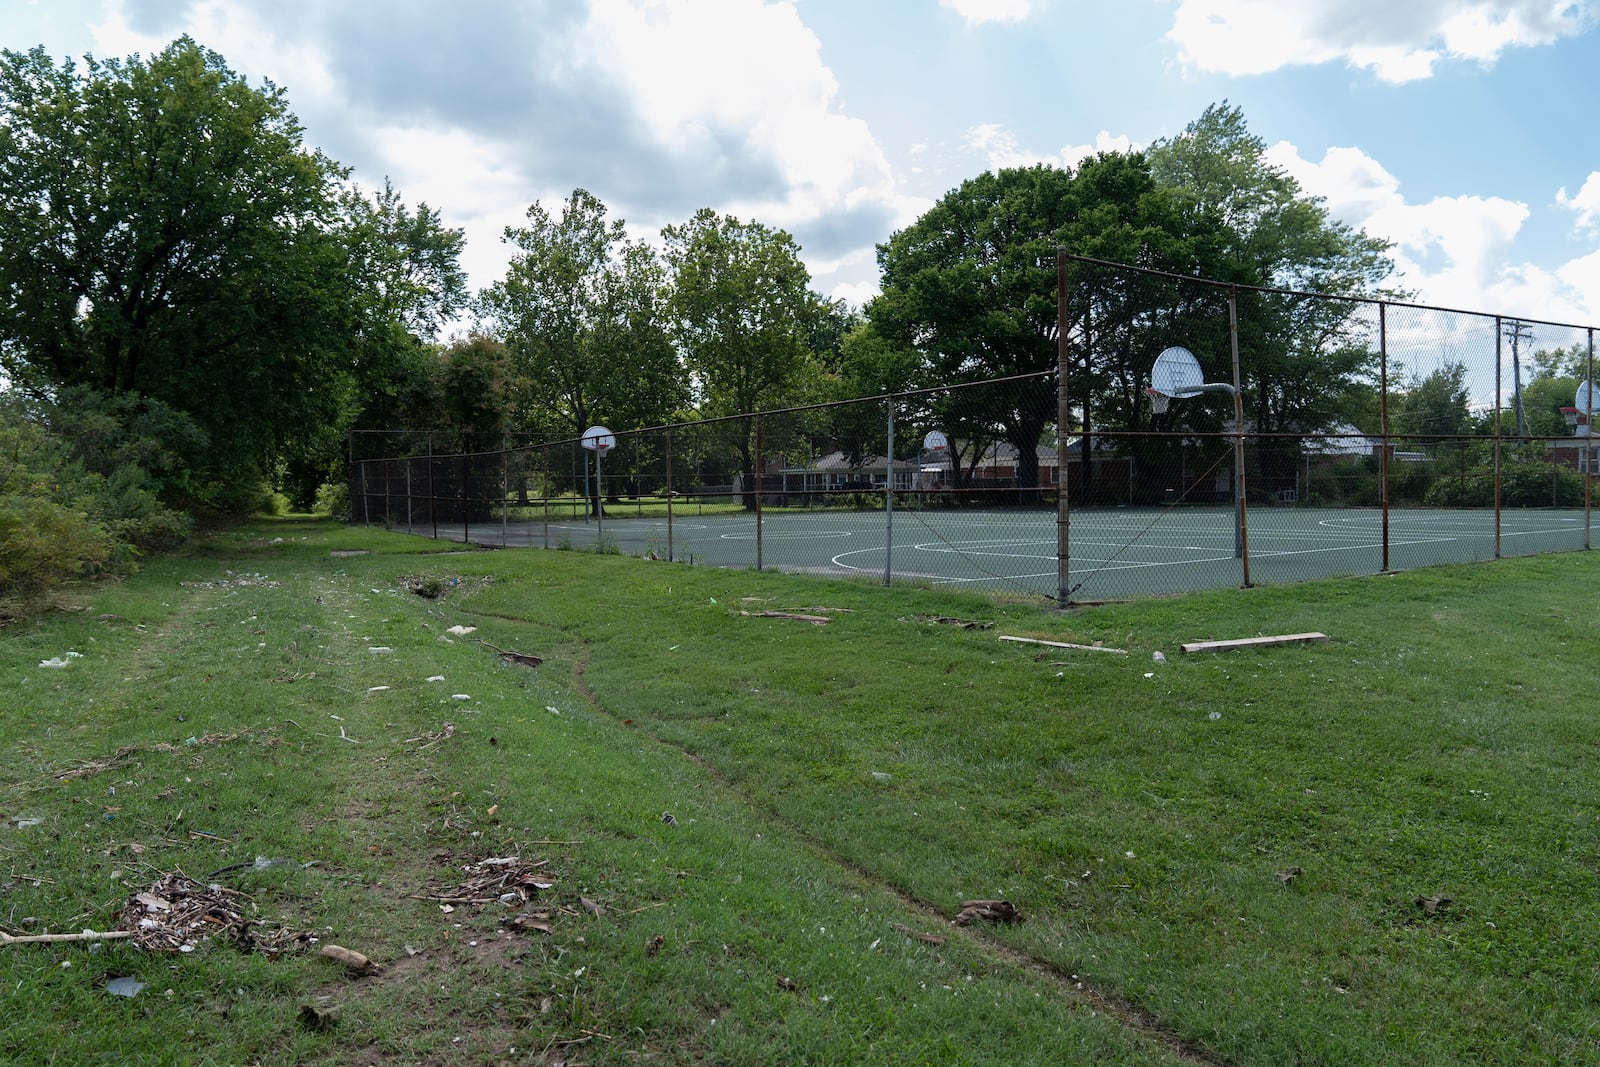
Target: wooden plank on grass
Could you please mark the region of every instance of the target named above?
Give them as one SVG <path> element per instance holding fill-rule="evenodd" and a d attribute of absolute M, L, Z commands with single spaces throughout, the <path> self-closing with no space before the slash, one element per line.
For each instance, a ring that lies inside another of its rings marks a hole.
<path fill-rule="evenodd" d="M 1015 636 L 999 635 L 998 639 L 1005 642 L 1026 643 L 1058 648 L 1089 651 L 1108 652 L 1127 655 L 1126 650 L 1108 647 L 1101 645 L 1086 645 Z"/>
<path fill-rule="evenodd" d="M 1183 653 L 1213 652 L 1244 648 L 1269 647 L 1290 644 L 1325 643 L 1330 639 L 1325 634 L 1318 632 L 1259 637 L 1242 639 L 1185 643 L 1180 646 Z"/>

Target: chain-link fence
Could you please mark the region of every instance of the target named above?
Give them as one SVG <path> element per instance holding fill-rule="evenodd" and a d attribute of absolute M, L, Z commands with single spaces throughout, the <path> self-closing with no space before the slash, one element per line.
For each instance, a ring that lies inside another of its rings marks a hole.
<path fill-rule="evenodd" d="M 1590 451 L 1582 383 L 1593 380 L 1593 329 L 1405 304 L 1220 284 L 1065 256 L 1055 357 L 1035 373 L 614 434 L 611 441 L 495 439 L 393 434 L 354 436 L 350 472 L 352 520 L 450 540 L 502 546 L 597 550 L 695 564 L 863 576 L 1075 603 L 1332 576 L 1590 547 Z M 1150 372 L 1158 354 L 1176 346 L 1194 354 L 1204 390 L 1153 397 Z"/>

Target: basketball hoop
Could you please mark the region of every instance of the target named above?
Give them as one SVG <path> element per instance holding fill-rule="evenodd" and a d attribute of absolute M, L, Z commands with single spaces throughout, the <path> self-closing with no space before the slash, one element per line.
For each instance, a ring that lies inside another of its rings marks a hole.
<path fill-rule="evenodd" d="M 1158 416 L 1167 412 L 1170 400 L 1170 396 L 1153 387 L 1145 390 L 1151 401 L 1153 413 Z"/>

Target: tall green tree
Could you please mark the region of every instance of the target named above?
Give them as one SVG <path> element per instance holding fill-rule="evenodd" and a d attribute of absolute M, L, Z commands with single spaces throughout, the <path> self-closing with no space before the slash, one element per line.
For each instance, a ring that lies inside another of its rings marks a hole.
<path fill-rule="evenodd" d="M 1454 361 L 1394 390 L 1389 401 L 1391 433 L 1397 436 L 1410 436 L 1422 439 L 1432 436 L 1462 435 L 1471 432 L 1472 420 L 1469 389 L 1466 383 L 1467 366 L 1459 361 Z"/>
<path fill-rule="evenodd" d="M 701 209 L 686 223 L 663 229 L 672 273 L 673 334 L 692 378 L 702 414 L 709 417 L 739 416 L 730 422 L 745 484 L 745 506 L 754 506 L 755 422 L 749 413 L 797 406 L 826 398 L 828 376 L 812 341 L 828 331 L 825 321 L 836 309 L 811 290 L 809 274 L 799 257 L 799 247 L 789 233 L 727 215 L 719 216 L 710 209 Z M 764 425 L 774 446 L 782 433 L 799 433 L 801 420 L 770 419 Z"/>
<path fill-rule="evenodd" d="M 617 430 L 667 422 L 687 400 L 683 375 L 668 333 L 665 267 L 648 244 L 628 241 L 623 220 L 608 220 L 605 205 L 591 193 L 578 188 L 554 216 L 537 202 L 528 208 L 526 226 L 506 228 L 503 238 L 516 249 L 504 278 L 480 293 L 476 307 L 487 330 L 507 344 L 519 377 L 520 423 L 525 430 L 575 438 L 599 421 Z"/>
<path fill-rule="evenodd" d="M 1291 175 L 1267 158 L 1265 141 L 1250 132 L 1241 109 L 1225 103 L 1210 106 L 1178 136 L 1158 142 L 1148 152 L 1152 177 L 1185 205 L 1186 212 L 1215 220 L 1219 255 L 1208 264 L 1217 280 L 1318 295 L 1239 293 L 1240 357 L 1247 419 L 1261 432 L 1313 432 L 1350 418 L 1360 401 L 1360 385 L 1376 364 L 1373 328 L 1362 304 L 1324 298 L 1400 295 L 1382 288 L 1393 269 L 1387 243 L 1331 218 L 1322 199 L 1308 195 Z"/>
<path fill-rule="evenodd" d="M 302 143 L 302 131 L 276 85 L 253 87 L 228 69 L 221 56 L 184 37 L 150 58 L 55 65 L 42 49 L 0 52 L 0 348 L 13 371 L 36 370 L 53 383 L 148 395 L 190 414 L 211 438 L 209 462 L 219 492 L 338 419 L 348 394 L 342 387 L 352 304 L 345 244 L 335 235 L 341 167 Z"/>
<path fill-rule="evenodd" d="M 910 384 L 933 386 L 1001 379 L 1054 369 L 1057 362 L 1056 250 L 1186 273 L 1196 270 L 1208 241 L 1206 228 L 1186 229 L 1175 202 L 1153 180 L 1142 156 L 1132 153 L 1099 155 L 1072 172 L 1049 166 L 1004 169 L 970 179 L 944 197 L 910 227 L 893 235 L 878 251 L 883 291 L 865 309 L 875 332 L 888 343 L 919 353 L 919 367 Z M 1114 275 L 1085 273 L 1075 279 L 1072 326 L 1083 361 L 1073 367 L 1072 397 L 1081 407 L 1084 429 L 1091 429 L 1103 404 L 1116 413 L 1108 420 L 1125 427 L 1139 415 L 1139 384 L 1159 348 L 1152 337 L 1152 311 Z M 954 393 L 931 414 L 956 450 L 980 451 L 989 441 L 1005 440 L 1018 454 L 1018 485 L 1026 490 L 1039 486 L 1036 450 L 1057 417 L 1053 381 L 1031 380 Z"/>

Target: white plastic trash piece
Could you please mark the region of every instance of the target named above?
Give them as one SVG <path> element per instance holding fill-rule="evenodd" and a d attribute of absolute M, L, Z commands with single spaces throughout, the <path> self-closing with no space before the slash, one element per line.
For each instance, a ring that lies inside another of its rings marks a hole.
<path fill-rule="evenodd" d="M 390 690 L 390 687 L 386 685 L 381 685 L 379 686 L 369 687 L 368 692 L 372 693 Z"/>
<path fill-rule="evenodd" d="M 452 694 L 450 699 L 460 701 L 466 701 L 472 699 L 469 694 L 459 693 L 457 694 Z"/>
<path fill-rule="evenodd" d="M 70 660 L 63 657 L 57 657 L 40 661 L 39 666 L 42 668 L 60 669 L 69 666 Z"/>
<path fill-rule="evenodd" d="M 1163 653 L 1159 651 L 1153 652 L 1153 661 L 1158 664 L 1162 664 L 1166 663 L 1166 659 Z"/>
<path fill-rule="evenodd" d="M 457 625 L 448 628 L 446 632 L 453 635 L 462 636 L 472 633 L 477 629 L 475 626 Z"/>
<path fill-rule="evenodd" d="M 428 682 L 440 682 L 445 680 L 445 676 L 441 675 L 433 675 L 435 676 L 430 676 L 425 680 Z"/>
<path fill-rule="evenodd" d="M 560 713 L 559 709 L 554 706 L 546 706 L 545 709 L 548 712 L 555 715 L 559 715 Z"/>
<path fill-rule="evenodd" d="M 1149 679 L 1154 678 L 1154 672 L 1145 672 L 1143 676 L 1144 678 Z"/>
<path fill-rule="evenodd" d="M 393 649 L 386 646 L 369 646 L 369 652 L 373 654 L 393 654 Z"/>
<path fill-rule="evenodd" d="M 1213 721 L 1217 721 L 1222 718 L 1222 714 L 1216 710 L 1209 713 L 1208 718 Z"/>

